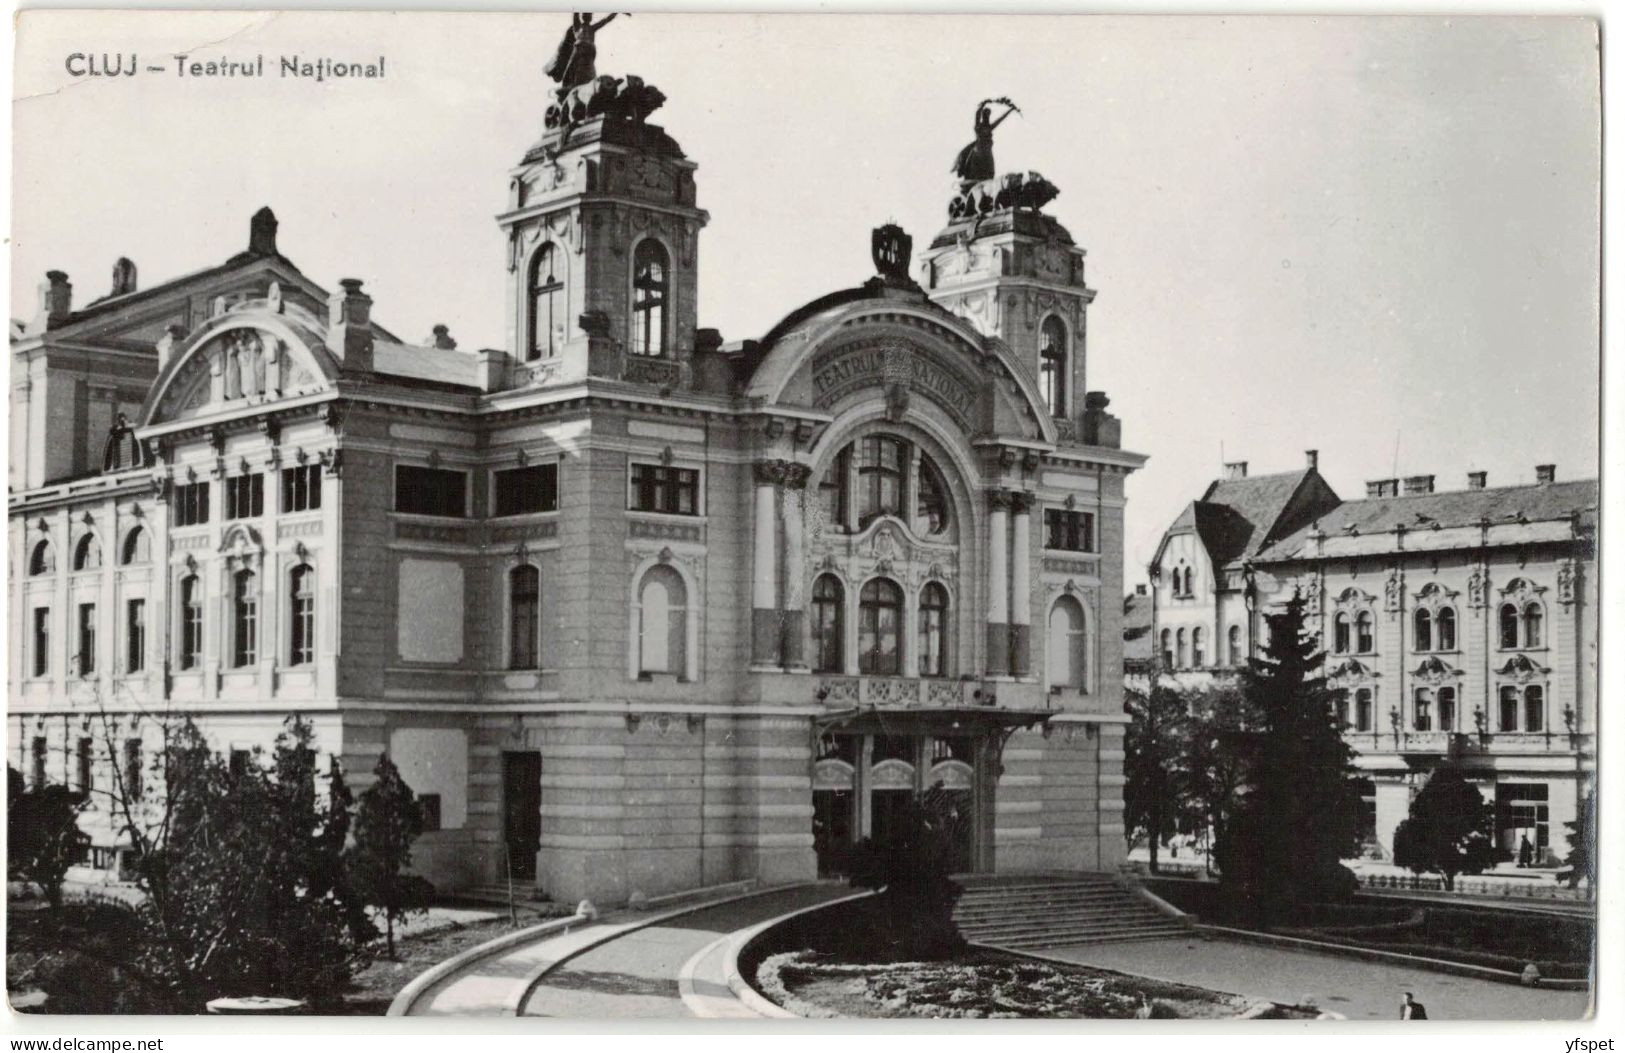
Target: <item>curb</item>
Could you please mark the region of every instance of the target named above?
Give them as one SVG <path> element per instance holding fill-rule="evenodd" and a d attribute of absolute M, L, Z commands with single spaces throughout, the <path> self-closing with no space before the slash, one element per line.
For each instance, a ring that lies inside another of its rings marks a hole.
<path fill-rule="evenodd" d="M 413 1004 L 428 988 L 468 965 L 539 937 L 565 932 L 574 925 L 591 920 L 587 915 L 578 913 L 565 918 L 556 919 L 500 936 L 462 952 L 432 966 L 412 979 L 393 999 L 385 1015 L 389 1017 L 406 1016 Z"/>
<path fill-rule="evenodd" d="M 530 996 L 550 972 L 578 956 L 628 934 L 664 923 L 673 919 L 719 906 L 804 887 L 816 887 L 824 882 L 800 882 L 757 889 L 745 893 L 702 902 L 646 918 L 641 918 L 634 923 L 615 927 L 604 935 L 572 949 L 560 957 L 544 964 L 525 976 L 518 997 L 509 1004 L 504 1015 L 521 1016 Z"/>
<path fill-rule="evenodd" d="M 732 934 L 724 961 L 724 971 L 728 986 L 742 1004 L 760 1016 L 779 1019 L 802 1019 L 801 1017 L 765 997 L 746 981 L 740 972 L 739 957 L 746 945 L 768 929 L 805 914 L 875 895 L 874 890 L 865 890 L 850 895 L 790 912 Z"/>
<path fill-rule="evenodd" d="M 1522 986 L 1521 974 L 1492 968 L 1369 948 L 1359 947 L 1199 923 L 1194 926 L 1196 932 L 1220 938 L 1278 946 L 1282 948 L 1358 959 Z M 1542 979 L 1537 986 L 1555 990 L 1588 991 L 1591 987 L 1590 980 Z"/>

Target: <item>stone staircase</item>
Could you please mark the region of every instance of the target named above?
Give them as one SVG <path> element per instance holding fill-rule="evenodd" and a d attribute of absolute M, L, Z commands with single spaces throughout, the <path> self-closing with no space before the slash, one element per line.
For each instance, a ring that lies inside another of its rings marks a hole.
<path fill-rule="evenodd" d="M 1101 942 L 1177 937 L 1191 934 L 1190 920 L 1163 913 L 1110 873 L 1078 873 L 990 876 L 966 876 L 959 879 L 965 890 L 955 907 L 954 918 L 966 940 L 1018 950 Z"/>

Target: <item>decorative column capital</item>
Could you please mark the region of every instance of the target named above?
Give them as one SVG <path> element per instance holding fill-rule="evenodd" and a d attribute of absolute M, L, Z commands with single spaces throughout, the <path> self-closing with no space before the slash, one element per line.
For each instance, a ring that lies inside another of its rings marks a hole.
<path fill-rule="evenodd" d="M 811 478 L 811 468 L 807 465 L 794 462 L 781 462 L 784 466 L 784 485 L 788 490 L 804 490 Z"/>
<path fill-rule="evenodd" d="M 1020 491 L 1016 491 L 1009 494 L 1010 507 L 1012 512 L 1017 515 L 1028 515 L 1036 502 L 1034 493 Z"/>
<path fill-rule="evenodd" d="M 753 462 L 753 475 L 755 482 L 759 485 L 779 485 L 784 483 L 786 476 L 786 462 L 775 459 L 765 459 Z"/>
<path fill-rule="evenodd" d="M 1004 512 L 1010 510 L 1012 493 L 1003 489 L 992 489 L 987 492 L 987 499 L 990 512 Z"/>

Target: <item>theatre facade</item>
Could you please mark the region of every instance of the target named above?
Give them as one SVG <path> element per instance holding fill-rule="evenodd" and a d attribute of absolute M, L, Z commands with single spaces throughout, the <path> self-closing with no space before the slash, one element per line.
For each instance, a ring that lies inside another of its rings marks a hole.
<path fill-rule="evenodd" d="M 1085 253 L 1045 208 L 1056 190 L 1035 174 L 961 183 L 945 227 L 920 254 L 894 225 L 874 231 L 875 277 L 792 310 L 760 339 L 730 341 L 699 325 L 697 267 L 703 226 L 693 162 L 650 117 L 661 97 L 636 78 L 600 77 L 560 93 L 543 137 L 508 174 L 507 251 L 490 270 L 507 288 L 508 346 L 471 351 L 443 328 L 414 344 L 383 327 L 360 280 L 321 286 L 280 253 L 271 211 L 253 216 L 247 249 L 221 264 L 144 290 L 121 259 L 109 294 L 75 309 L 67 276 L 48 274 L 36 318 L 13 325 L 9 761 L 30 779 L 94 791 L 149 771 L 167 723 L 187 715 L 240 764 L 298 712 L 358 789 L 386 750 L 421 799 L 427 823 L 413 865 L 444 891 L 515 877 L 560 900 L 617 900 L 740 879 L 801 880 L 837 869 L 843 846 L 889 833 L 910 793 L 941 785 L 961 803 L 965 870 L 1113 869 L 1123 856 L 1121 617 L 1124 481 L 1145 459 L 1124 450 L 1105 396 L 1087 389 Z M 128 845 L 98 793 L 83 820 L 95 843 L 84 873 L 115 874 Z"/>

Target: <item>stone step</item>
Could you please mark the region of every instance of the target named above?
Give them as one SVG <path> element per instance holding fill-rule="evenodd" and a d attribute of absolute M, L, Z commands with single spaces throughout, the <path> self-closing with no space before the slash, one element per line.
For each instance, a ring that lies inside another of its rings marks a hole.
<path fill-rule="evenodd" d="M 1072 923 L 1083 923 L 1120 920 L 1137 922 L 1159 920 L 1165 916 L 1152 911 L 1102 910 L 1084 913 L 1005 915 L 986 917 L 954 917 L 955 922 L 963 931 L 971 928 L 990 929 L 1032 928 L 1047 924 Z"/>
<path fill-rule="evenodd" d="M 1023 948 L 1189 935 L 1189 926 L 1156 910 L 1110 874 L 1093 875 L 1033 875 L 1004 880 L 984 879 L 967 883 L 953 916 L 962 934 L 971 941 L 997 946 Z"/>
<path fill-rule="evenodd" d="M 974 942 L 1013 949 L 1034 949 L 1092 943 L 1123 942 L 1137 940 L 1168 939 L 1188 936 L 1189 932 L 1181 927 L 1174 926 L 1165 928 L 1147 928 L 1127 929 L 1111 932 L 1094 932 L 1079 934 L 1048 934 L 1025 938 L 994 940 L 972 940 Z"/>

